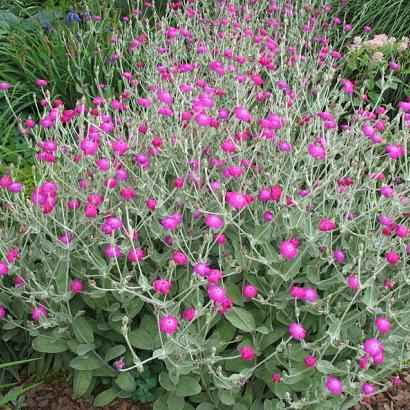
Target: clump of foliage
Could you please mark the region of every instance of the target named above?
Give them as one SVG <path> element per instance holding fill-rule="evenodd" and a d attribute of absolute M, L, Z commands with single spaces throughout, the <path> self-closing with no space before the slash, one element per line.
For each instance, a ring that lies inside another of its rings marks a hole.
<path fill-rule="evenodd" d="M 394 66 L 378 90 L 380 98 L 364 98 L 355 80 L 341 76 L 344 54 L 333 44 L 346 30 L 332 23 L 330 8 L 318 1 L 296 2 L 218 1 L 213 9 L 194 2 L 171 2 L 168 14 L 157 23 L 157 30 L 148 33 L 137 9 L 109 41 L 115 51 L 107 62 L 96 60 L 95 77 L 89 89 L 96 91 L 74 105 L 55 99 L 47 77 L 34 80 L 45 99 L 36 119 L 23 122 L 21 132 L 35 155 L 35 187 L 28 201 L 13 169 L 0 177 L 1 222 L 0 249 L 0 322 L 13 337 L 28 332 L 34 349 L 53 358 L 59 367 L 72 369 L 75 394 L 89 398 L 101 384 L 107 388 L 95 397 L 95 405 L 104 405 L 119 396 L 148 394 L 152 381 L 146 383 L 146 389 L 139 390 L 136 375 L 158 360 L 165 364 L 158 377 L 161 389 L 154 409 L 347 409 L 361 400 L 367 401 L 399 380 L 391 378 L 409 358 L 408 272 L 409 260 L 410 171 L 407 153 L 410 122 L 410 101 L 401 100 L 395 108 L 381 98 L 395 81 Z M 0 82 L 4 95 L 13 91 L 13 84 Z M 105 69 L 107 83 L 101 83 L 99 74 Z M 108 86 L 116 79 L 118 88 Z"/>

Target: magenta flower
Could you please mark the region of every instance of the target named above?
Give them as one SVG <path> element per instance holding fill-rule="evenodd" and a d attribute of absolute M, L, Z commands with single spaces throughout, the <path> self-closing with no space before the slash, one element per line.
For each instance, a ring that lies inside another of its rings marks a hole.
<path fill-rule="evenodd" d="M 5 310 L 4 306 L 0 305 L 0 320 L 4 318 L 6 315 L 6 308 Z"/>
<path fill-rule="evenodd" d="M 369 355 L 374 358 L 377 354 L 383 353 L 384 349 L 384 348 L 383 344 L 377 339 L 375 338 L 371 338 L 364 341 L 363 347 L 364 351 Z"/>
<path fill-rule="evenodd" d="M 240 349 L 241 358 L 245 361 L 251 361 L 253 360 L 255 355 L 253 347 L 245 346 Z"/>
<path fill-rule="evenodd" d="M 336 229 L 336 223 L 330 220 L 331 219 L 323 218 L 325 219 L 321 219 L 319 225 L 319 230 L 324 232 L 329 231 Z"/>
<path fill-rule="evenodd" d="M 339 395 L 344 391 L 344 387 L 342 382 L 340 380 L 333 376 L 329 376 L 327 377 L 326 386 L 327 390 L 331 393 L 335 395 Z"/>
<path fill-rule="evenodd" d="M 224 221 L 222 217 L 218 215 L 210 215 L 212 214 L 205 216 L 205 224 L 211 229 L 221 229 L 224 225 Z"/>
<path fill-rule="evenodd" d="M 172 258 L 175 264 L 178 265 L 184 266 L 188 264 L 188 257 L 182 252 L 178 252 L 180 251 L 176 252 L 172 255 Z"/>
<path fill-rule="evenodd" d="M 243 287 L 243 294 L 245 298 L 250 299 L 255 298 L 258 292 L 258 288 L 255 286 L 248 284 Z"/>
<path fill-rule="evenodd" d="M 190 307 L 188 308 L 182 312 L 182 316 L 184 320 L 188 321 L 192 321 L 195 317 L 196 313 L 196 311 L 194 307 Z"/>
<path fill-rule="evenodd" d="M 388 263 L 392 265 L 397 264 L 400 260 L 400 255 L 393 251 L 389 251 L 385 253 L 385 258 Z"/>
<path fill-rule="evenodd" d="M 389 321 L 386 317 L 379 317 L 375 319 L 375 324 L 378 331 L 385 334 L 389 333 L 391 329 L 391 325 Z"/>
<path fill-rule="evenodd" d="M 74 279 L 71 283 L 70 285 L 70 289 L 72 293 L 77 293 L 81 292 L 84 288 L 84 286 L 82 282 L 78 279 Z"/>
<path fill-rule="evenodd" d="M 237 106 L 234 111 L 235 117 L 239 120 L 249 123 L 251 120 L 251 115 L 248 110 L 245 107 L 241 106 Z"/>
<path fill-rule="evenodd" d="M 48 316 L 46 308 L 44 306 L 40 305 L 32 310 L 32 317 L 34 321 L 38 321 L 40 320 L 40 316 L 44 318 Z"/>
<path fill-rule="evenodd" d="M 0 277 L 3 277 L 7 275 L 9 271 L 9 266 L 5 263 L 1 261 L 0 262 Z"/>
<path fill-rule="evenodd" d="M 215 285 L 211 285 L 208 289 L 208 297 L 213 301 L 217 303 L 223 303 L 226 299 L 226 289 L 222 287 L 219 287 Z"/>
<path fill-rule="evenodd" d="M 155 291 L 155 292 L 160 293 L 164 295 L 167 295 L 169 292 L 172 286 L 172 282 L 170 280 L 162 279 L 157 279 L 153 281 L 153 287 Z"/>
<path fill-rule="evenodd" d="M 178 320 L 175 316 L 171 315 L 167 315 L 159 319 L 159 326 L 161 331 L 167 334 L 172 335 L 177 329 L 179 324 Z"/>
<path fill-rule="evenodd" d="M 296 256 L 298 251 L 298 247 L 293 244 L 290 240 L 286 240 L 281 243 L 280 248 L 280 252 L 283 257 L 289 260 L 294 259 Z"/>
<path fill-rule="evenodd" d="M 144 257 L 144 253 L 143 249 L 139 248 L 133 248 L 129 250 L 128 254 L 128 258 L 131 262 L 135 263 L 136 262 L 142 261 Z"/>
<path fill-rule="evenodd" d="M 316 364 L 318 359 L 315 357 L 311 355 L 309 355 L 304 358 L 304 362 L 307 367 L 314 367 Z"/>
<path fill-rule="evenodd" d="M 297 340 L 301 340 L 305 338 L 307 333 L 303 326 L 301 324 L 297 323 L 292 323 L 289 327 L 289 332 L 292 337 Z"/>

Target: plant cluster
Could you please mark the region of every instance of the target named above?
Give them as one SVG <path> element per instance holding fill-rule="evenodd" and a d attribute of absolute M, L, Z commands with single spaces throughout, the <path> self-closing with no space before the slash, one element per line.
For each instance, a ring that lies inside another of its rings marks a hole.
<path fill-rule="evenodd" d="M 369 401 L 379 392 L 401 381 L 395 375 L 409 358 L 409 264 L 410 166 L 407 155 L 410 123 L 410 100 L 403 99 L 394 106 L 382 98 L 395 82 L 395 60 L 386 62 L 375 98 L 366 98 L 354 78 L 341 77 L 347 57 L 335 44 L 351 28 L 334 21 L 330 6 L 318 0 L 288 2 L 257 0 L 217 1 L 212 9 L 194 1 L 170 3 L 167 15 L 156 22 L 156 31 L 148 31 L 137 8 L 110 38 L 110 58 L 95 65 L 93 84 L 94 93 L 71 106 L 53 94 L 47 77 L 32 81 L 43 95 L 37 117 L 20 123 L 22 134 L 35 155 L 35 188 L 28 192 L 12 168 L 0 177 L 0 313 L 3 339 L 12 340 L 29 333 L 35 351 L 54 355 L 58 365 L 72 369 L 74 390 L 78 396 L 90 396 L 99 384 L 107 387 L 95 397 L 95 405 L 104 405 L 119 396 L 147 394 L 138 390 L 136 375 L 152 363 L 163 362 L 154 409 L 166 409 L 348 409 L 360 400 Z M 14 86 L 5 80 L 0 87 L 7 100 Z M 105 70 L 106 82 L 101 82 L 100 70 Z M 109 85 L 118 81 L 117 92 Z"/>

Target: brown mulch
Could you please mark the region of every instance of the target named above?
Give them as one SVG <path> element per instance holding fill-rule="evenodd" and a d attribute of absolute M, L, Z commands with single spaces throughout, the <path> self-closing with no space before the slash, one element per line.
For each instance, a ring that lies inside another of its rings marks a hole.
<path fill-rule="evenodd" d="M 47 410 L 93 410 L 97 409 L 90 401 L 84 399 L 78 398 L 73 395 L 72 389 L 69 383 L 61 383 L 59 384 L 44 384 L 27 393 L 25 407 L 28 410 L 46 409 Z M 410 370 L 401 375 L 402 382 L 399 388 L 393 388 L 372 398 L 371 403 L 363 403 L 354 407 L 352 410 L 410 410 Z M 140 404 L 128 399 L 118 399 L 109 405 L 98 409 L 110 410 L 151 410 L 153 405 L 147 404 Z"/>
<path fill-rule="evenodd" d="M 401 385 L 397 388 L 393 388 L 383 393 L 376 395 L 376 397 L 372 398 L 371 402 L 367 404 L 363 403 L 363 404 L 355 406 L 352 410 L 410 410 L 410 371 L 404 371 L 400 377 L 401 379 Z"/>
<path fill-rule="evenodd" d="M 44 409 L 47 410 L 93 410 L 97 409 L 90 401 L 80 398 L 75 397 L 69 383 L 51 384 L 46 383 L 37 387 L 28 393 L 26 395 L 25 409 L 30 410 Z M 110 410 L 152 410 L 152 404 L 141 404 L 129 399 L 117 399 L 109 405 L 102 407 L 98 407 L 98 409 Z"/>

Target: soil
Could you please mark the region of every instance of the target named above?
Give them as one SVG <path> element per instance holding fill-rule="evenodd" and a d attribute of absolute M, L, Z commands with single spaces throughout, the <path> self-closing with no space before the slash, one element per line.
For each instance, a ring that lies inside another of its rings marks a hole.
<path fill-rule="evenodd" d="M 377 395 L 368 403 L 363 403 L 354 407 L 352 410 L 410 410 L 410 371 L 405 371 L 400 375 L 401 381 L 401 385 L 397 388 L 393 388 L 383 393 Z"/>
<path fill-rule="evenodd" d="M 90 401 L 80 398 L 76 398 L 73 394 L 71 386 L 67 383 L 62 383 L 58 384 L 44 384 L 27 393 L 25 408 L 29 410 L 45 409 L 46 410 L 93 410 L 97 409 Z M 372 398 L 369 403 L 363 403 L 350 410 L 410 410 L 410 371 L 402 373 L 401 378 L 402 382 L 399 388 L 393 388 L 385 393 L 379 394 Z M 140 404 L 128 399 L 118 399 L 109 405 L 98 409 L 109 410 L 151 410 L 153 405 L 147 404 Z"/>

